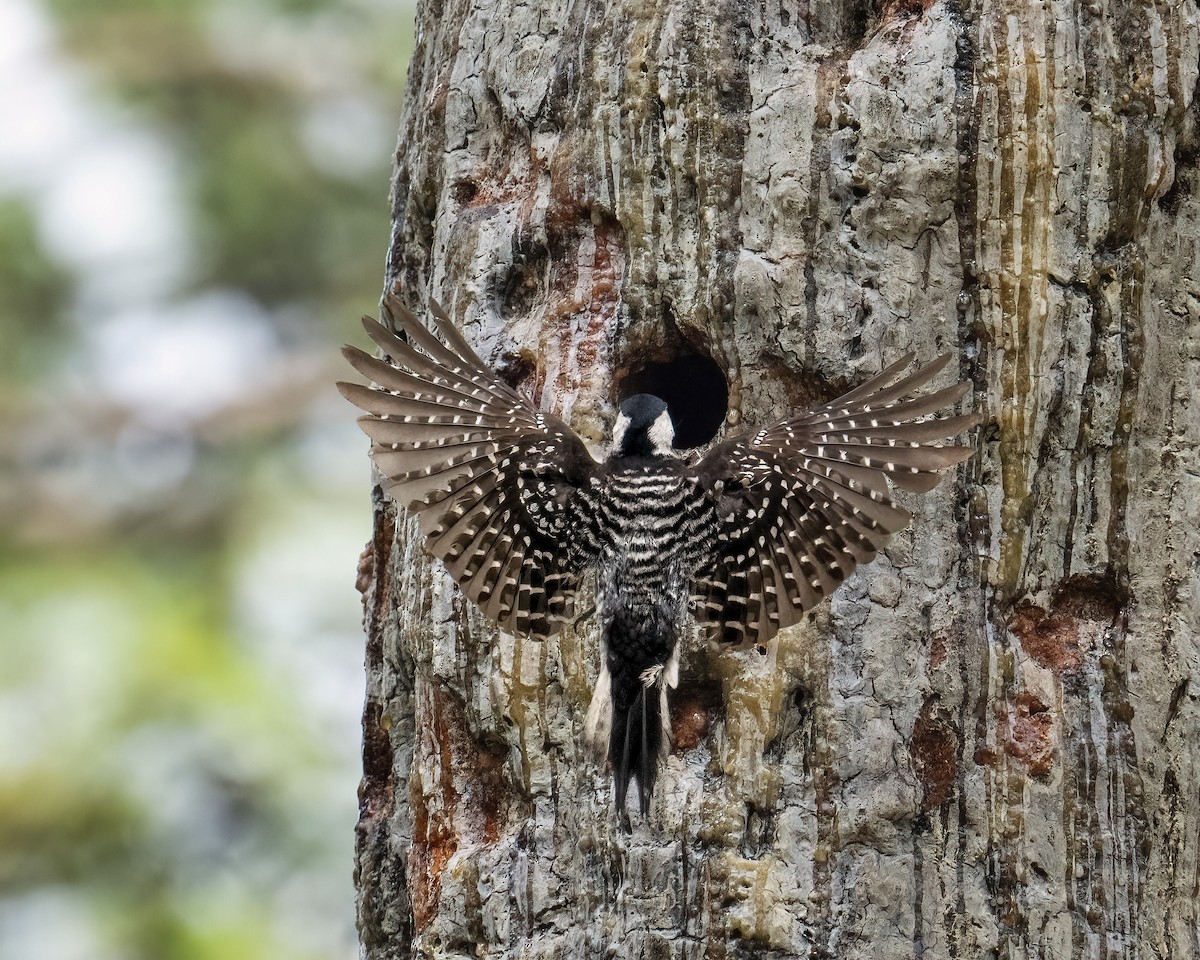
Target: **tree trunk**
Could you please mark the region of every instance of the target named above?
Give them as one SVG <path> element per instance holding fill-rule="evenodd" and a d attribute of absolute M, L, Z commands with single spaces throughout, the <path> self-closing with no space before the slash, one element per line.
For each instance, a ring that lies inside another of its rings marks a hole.
<path fill-rule="evenodd" d="M 927 497 L 904 497 L 915 523 L 803 626 L 782 632 L 764 656 L 688 645 L 672 712 L 675 747 L 662 773 L 652 815 L 626 838 L 613 815 L 608 777 L 584 753 L 581 730 L 600 656 L 591 622 L 542 644 L 496 633 L 424 556 L 413 528 L 378 493 L 365 584 L 368 686 L 357 864 L 360 928 L 366 958 L 451 957 L 1179 958 L 1200 956 L 1200 679 L 1200 402 L 1200 214 L 1196 94 L 1199 20 L 1194 0 L 954 2 L 823 0 L 795 3 L 428 0 L 421 7 L 397 168 L 388 281 L 401 281 L 412 304 L 442 300 L 483 355 L 591 442 L 605 437 L 621 383 L 646 376 L 645 362 L 708 354 L 728 375 L 728 431 L 772 419 L 861 381 L 901 354 L 955 352 L 988 419 L 976 459 Z"/>

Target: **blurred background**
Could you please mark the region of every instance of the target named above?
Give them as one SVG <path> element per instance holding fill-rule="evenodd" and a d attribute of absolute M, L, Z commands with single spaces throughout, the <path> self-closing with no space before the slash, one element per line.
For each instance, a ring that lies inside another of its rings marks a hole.
<path fill-rule="evenodd" d="M 356 560 L 369 534 L 369 469 L 352 410 L 334 391 L 340 342 L 361 339 L 356 317 L 375 312 L 388 236 L 388 179 L 412 37 L 414 3 L 400 0 L 0 0 L 0 958 L 18 960 L 349 958 L 356 956 L 351 875 L 362 683 Z"/>

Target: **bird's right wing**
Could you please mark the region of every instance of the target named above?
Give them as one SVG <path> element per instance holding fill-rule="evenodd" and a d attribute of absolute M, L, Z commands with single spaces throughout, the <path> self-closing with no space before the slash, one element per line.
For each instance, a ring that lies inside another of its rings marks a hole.
<path fill-rule="evenodd" d="M 554 634 L 572 617 L 576 589 L 592 554 L 586 495 L 597 466 L 578 436 L 560 419 L 536 411 L 481 361 L 439 306 L 432 307 L 439 338 L 417 320 L 393 294 L 384 303 L 404 339 L 364 316 L 365 330 L 391 361 L 386 363 L 348 345 L 343 352 L 353 366 L 378 386 L 338 383 L 343 396 L 368 413 L 358 421 L 372 441 L 371 456 L 386 479 L 387 492 L 418 517 L 428 551 L 441 560 L 467 596 L 506 631 L 543 638 Z"/>
<path fill-rule="evenodd" d="M 911 354 L 837 400 L 718 445 L 696 467 L 702 485 L 708 492 L 716 516 L 711 555 L 696 574 L 691 605 L 707 634 L 737 646 L 766 643 L 781 628 L 798 622 L 803 614 L 835 590 L 858 565 L 872 560 L 894 533 L 908 526 L 912 514 L 891 500 L 891 486 L 914 492 L 927 492 L 943 478 L 940 472 L 972 456 L 974 446 L 930 443 L 955 436 L 980 422 L 976 415 L 923 419 L 957 402 L 970 388 L 966 382 L 923 395 L 912 396 L 948 364 L 948 355 L 901 377 L 913 358 Z"/>

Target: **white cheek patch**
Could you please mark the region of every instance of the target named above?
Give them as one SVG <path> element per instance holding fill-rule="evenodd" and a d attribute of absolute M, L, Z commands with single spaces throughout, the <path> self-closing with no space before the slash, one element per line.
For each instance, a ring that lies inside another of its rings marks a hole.
<path fill-rule="evenodd" d="M 655 419 L 648 432 L 648 436 L 656 453 L 661 454 L 671 453 L 673 446 L 674 430 L 669 411 L 664 411 Z"/>
<path fill-rule="evenodd" d="M 623 448 L 626 433 L 631 423 L 630 418 L 621 412 L 618 416 L 613 428 L 612 441 L 612 453 L 619 453 Z"/>

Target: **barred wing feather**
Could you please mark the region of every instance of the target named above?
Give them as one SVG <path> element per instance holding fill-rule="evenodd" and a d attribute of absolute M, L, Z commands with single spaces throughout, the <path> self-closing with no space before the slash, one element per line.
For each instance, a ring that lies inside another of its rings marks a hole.
<path fill-rule="evenodd" d="M 339 383 L 341 393 L 367 413 L 358 422 L 372 440 L 371 455 L 385 478 L 388 492 L 418 518 L 428 551 L 441 560 L 468 597 L 510 633 L 549 637 L 571 618 L 580 575 L 591 559 L 587 512 L 577 509 L 597 466 L 578 437 L 559 418 L 537 412 L 482 362 L 438 306 L 433 308 L 437 335 L 422 325 L 393 295 L 384 304 L 404 338 L 366 317 L 364 327 L 389 360 L 377 359 L 351 346 L 343 351 L 350 363 L 378 386 Z"/>
<path fill-rule="evenodd" d="M 912 515 L 891 500 L 891 487 L 925 493 L 938 483 L 944 471 L 973 455 L 974 447 L 930 442 L 954 437 L 980 422 L 976 415 L 923 419 L 957 402 L 970 387 L 966 382 L 919 396 L 918 392 L 950 362 L 947 355 L 902 377 L 913 358 L 911 354 L 837 400 L 718 445 L 697 466 L 701 484 L 707 489 L 715 511 L 712 558 L 699 569 L 692 594 L 693 611 L 709 635 L 738 646 L 766 643 L 779 629 L 793 624 L 845 580 L 858 564 L 871 561 L 894 534 L 908 526 Z"/>

